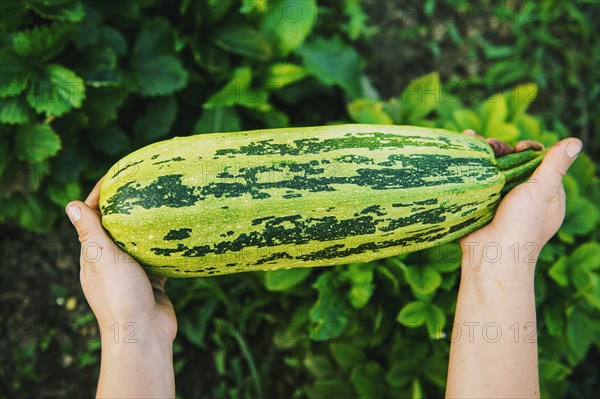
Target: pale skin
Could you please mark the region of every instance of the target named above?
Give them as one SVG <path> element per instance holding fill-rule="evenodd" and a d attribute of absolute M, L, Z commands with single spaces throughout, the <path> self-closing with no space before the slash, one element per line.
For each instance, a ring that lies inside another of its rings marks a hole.
<path fill-rule="evenodd" d="M 493 221 L 483 228 L 460 239 L 463 254 L 461 282 L 458 297 L 446 392 L 447 397 L 520 397 L 539 397 L 535 308 L 533 286 L 535 261 L 543 245 L 556 233 L 564 218 L 566 199 L 561 179 L 581 148 L 581 141 L 572 138 L 561 141 L 551 148 L 529 182 L 516 187 L 503 200 Z M 177 331 L 177 321 L 173 307 L 164 290 L 165 279 L 147 275 L 141 266 L 118 248 L 101 226 L 98 204 L 100 181 L 85 201 L 73 201 L 67 205 L 66 211 L 78 233 L 82 248 L 80 260 L 80 279 L 85 296 L 100 325 L 102 350 L 100 376 L 96 394 L 98 398 L 127 397 L 150 398 L 175 398 L 175 384 L 172 347 Z M 488 140 L 498 156 L 514 150 L 504 144 Z M 515 146 L 514 151 L 541 147 L 537 142 L 521 142 Z M 500 329 L 487 326 L 485 340 L 482 332 L 487 323 L 497 323 Z M 501 249 L 501 255 L 483 249 L 491 246 Z M 534 343 L 524 339 L 533 332 Z M 515 344 L 515 323 L 519 338 Z M 515 261 L 515 241 L 519 250 Z M 495 331 L 501 331 L 499 339 Z"/>
<path fill-rule="evenodd" d="M 98 204 L 100 181 L 84 202 L 74 201 L 67 206 L 67 213 L 77 230 L 82 247 L 80 262 L 80 280 L 86 298 L 97 319 L 101 334 L 101 365 L 99 381 L 96 394 L 98 398 L 170 398 L 175 397 L 175 385 L 172 348 L 177 331 L 177 321 L 173 306 L 164 291 L 165 279 L 147 275 L 141 266 L 118 248 L 101 226 Z"/>
<path fill-rule="evenodd" d="M 536 398 L 540 396 L 538 374 L 537 341 L 537 328 L 534 295 L 534 271 L 538 255 L 542 248 L 558 230 L 563 221 L 565 213 L 565 193 L 561 180 L 583 146 L 578 139 L 571 138 L 559 142 L 550 149 L 529 181 L 516 187 L 502 201 L 492 222 L 484 227 L 460 239 L 463 254 L 461 279 L 454 322 L 447 381 L 446 398 Z"/>

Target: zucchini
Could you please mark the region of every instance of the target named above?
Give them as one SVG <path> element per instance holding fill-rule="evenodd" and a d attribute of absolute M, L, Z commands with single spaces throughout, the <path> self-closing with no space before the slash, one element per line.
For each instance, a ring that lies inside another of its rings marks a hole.
<path fill-rule="evenodd" d="M 423 249 L 454 240 L 488 223 L 504 193 L 527 178 L 541 161 L 543 153 L 530 150 L 496 159 L 492 148 L 484 141 L 462 134 L 436 129 L 408 126 L 350 124 L 331 126 L 275 129 L 178 137 L 146 146 L 126 156 L 110 169 L 101 186 L 100 205 L 103 226 L 119 246 L 142 264 L 149 273 L 170 277 L 195 277 L 249 271 L 365 262 Z"/>

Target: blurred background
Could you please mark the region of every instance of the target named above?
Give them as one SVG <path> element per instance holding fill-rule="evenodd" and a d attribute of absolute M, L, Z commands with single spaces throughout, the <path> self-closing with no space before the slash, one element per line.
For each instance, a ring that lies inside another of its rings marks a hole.
<path fill-rule="evenodd" d="M 70 199 L 85 198 L 97 180 L 122 156 L 147 144 L 174 136 L 271 127 L 322 125 L 351 122 L 436 126 L 458 131 L 466 128 L 513 143 L 532 138 L 548 146 L 567 135 L 582 138 L 585 149 L 564 179 L 567 196 L 567 217 L 559 232 L 544 249 L 535 271 L 541 388 L 544 397 L 588 398 L 599 388 L 600 301 L 598 207 L 600 8 L 597 1 L 331 0 L 190 0 L 172 1 L 2 0 L 0 7 L 0 249 L 0 397 L 88 397 L 94 395 L 98 376 L 100 347 L 97 326 L 79 285 L 79 244 L 62 208 Z M 165 287 L 175 306 L 180 327 L 174 350 L 178 398 L 398 398 L 443 396 L 460 264 L 460 249 L 455 244 L 366 264 L 168 281 Z"/>

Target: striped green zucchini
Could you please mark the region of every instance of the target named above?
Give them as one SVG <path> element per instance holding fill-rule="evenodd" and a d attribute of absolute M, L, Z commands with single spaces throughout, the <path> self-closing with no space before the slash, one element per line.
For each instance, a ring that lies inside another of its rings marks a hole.
<path fill-rule="evenodd" d="M 205 276 L 246 271 L 365 262 L 426 248 L 456 239 L 490 222 L 503 193 L 528 177 L 544 155 L 531 150 L 496 159 L 490 146 L 483 141 L 458 133 L 421 127 L 352 124 L 348 125 L 263 130 L 179 137 L 147 146 L 126 156 L 110 169 L 101 186 L 100 203 L 103 225 L 118 245 L 145 266 L 149 273 L 171 277 Z"/>

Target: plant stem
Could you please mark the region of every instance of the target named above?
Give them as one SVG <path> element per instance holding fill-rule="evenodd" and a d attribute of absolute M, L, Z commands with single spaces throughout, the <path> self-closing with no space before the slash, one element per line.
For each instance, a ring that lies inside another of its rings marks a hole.
<path fill-rule="evenodd" d="M 530 150 L 523 152 L 523 155 L 517 158 L 516 155 L 522 154 L 520 153 L 516 154 L 511 160 L 503 162 L 503 166 L 510 165 L 510 168 L 502 170 L 506 180 L 505 185 L 502 190 L 502 194 L 503 196 L 516 186 L 528 180 L 538 166 L 540 165 L 547 150 L 533 152 L 536 156 L 532 158 L 531 153 L 527 154 Z M 519 164 L 515 160 L 525 161 Z"/>

